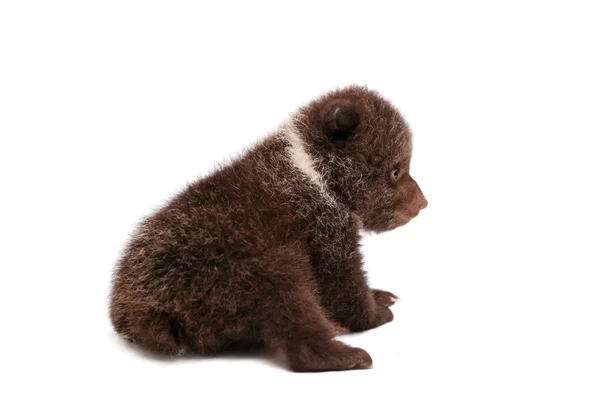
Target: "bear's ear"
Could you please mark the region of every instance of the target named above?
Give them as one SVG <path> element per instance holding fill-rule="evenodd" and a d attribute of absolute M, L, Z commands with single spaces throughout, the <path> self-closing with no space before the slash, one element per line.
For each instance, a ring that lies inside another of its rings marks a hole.
<path fill-rule="evenodd" d="M 344 103 L 339 103 L 337 104 L 332 104 L 324 117 L 323 128 L 324 133 L 332 140 L 345 140 L 354 132 L 360 121 L 360 115 L 357 109 L 350 104 Z"/>

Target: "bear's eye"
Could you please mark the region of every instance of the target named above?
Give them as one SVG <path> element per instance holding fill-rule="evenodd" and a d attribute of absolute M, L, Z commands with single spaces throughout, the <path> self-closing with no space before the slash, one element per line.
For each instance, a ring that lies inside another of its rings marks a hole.
<path fill-rule="evenodd" d="M 399 179 L 400 175 L 400 171 L 397 169 L 396 169 L 391 172 L 391 176 L 392 180 L 397 181 Z"/>

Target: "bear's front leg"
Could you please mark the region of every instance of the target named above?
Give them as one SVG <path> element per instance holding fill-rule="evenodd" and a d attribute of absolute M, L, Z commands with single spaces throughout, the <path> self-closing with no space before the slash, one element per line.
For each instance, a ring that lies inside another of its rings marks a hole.
<path fill-rule="evenodd" d="M 359 250 L 358 232 L 355 226 L 350 225 L 344 229 L 335 231 L 327 235 L 321 233 L 311 242 L 312 252 L 312 270 L 319 288 L 320 299 L 323 306 L 337 323 L 352 331 L 362 331 L 374 328 L 393 320 L 393 315 L 389 307 L 399 298 L 390 292 L 369 289 L 362 263 L 362 257 Z"/>

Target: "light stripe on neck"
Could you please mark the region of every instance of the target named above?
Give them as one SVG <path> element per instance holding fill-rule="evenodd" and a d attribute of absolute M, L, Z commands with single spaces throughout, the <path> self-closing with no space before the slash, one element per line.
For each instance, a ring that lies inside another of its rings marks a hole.
<path fill-rule="evenodd" d="M 287 122 L 283 124 L 281 130 L 286 138 L 290 145 L 287 149 L 292 164 L 304 174 L 308 177 L 311 182 L 317 187 L 324 198 L 332 205 L 336 205 L 336 201 L 325 184 L 323 177 L 315 168 L 314 161 L 307 151 L 306 146 L 297 129 L 294 122 L 294 118 L 290 118 Z"/>

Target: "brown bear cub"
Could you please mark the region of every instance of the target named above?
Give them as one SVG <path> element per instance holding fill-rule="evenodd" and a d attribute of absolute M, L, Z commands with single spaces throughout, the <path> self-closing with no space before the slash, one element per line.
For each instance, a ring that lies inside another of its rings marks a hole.
<path fill-rule="evenodd" d="M 180 354 L 188 350 L 207 353 L 233 348 L 261 347 L 283 351 L 293 371 L 342 370 L 373 367 L 371 357 L 362 349 L 350 347 L 332 338 L 345 330 L 363 331 L 389 322 L 394 318 L 389 308 L 398 298 L 389 292 L 369 288 L 359 252 L 359 230 L 382 232 L 404 225 L 426 207 L 427 201 L 409 173 L 412 145 L 410 131 L 397 109 L 376 93 L 363 87 L 354 86 L 330 92 L 301 108 L 275 132 L 228 165 L 191 185 L 141 224 L 129 242 L 114 273 L 110 305 L 110 316 L 115 329 L 122 336 L 149 348 Z"/>

